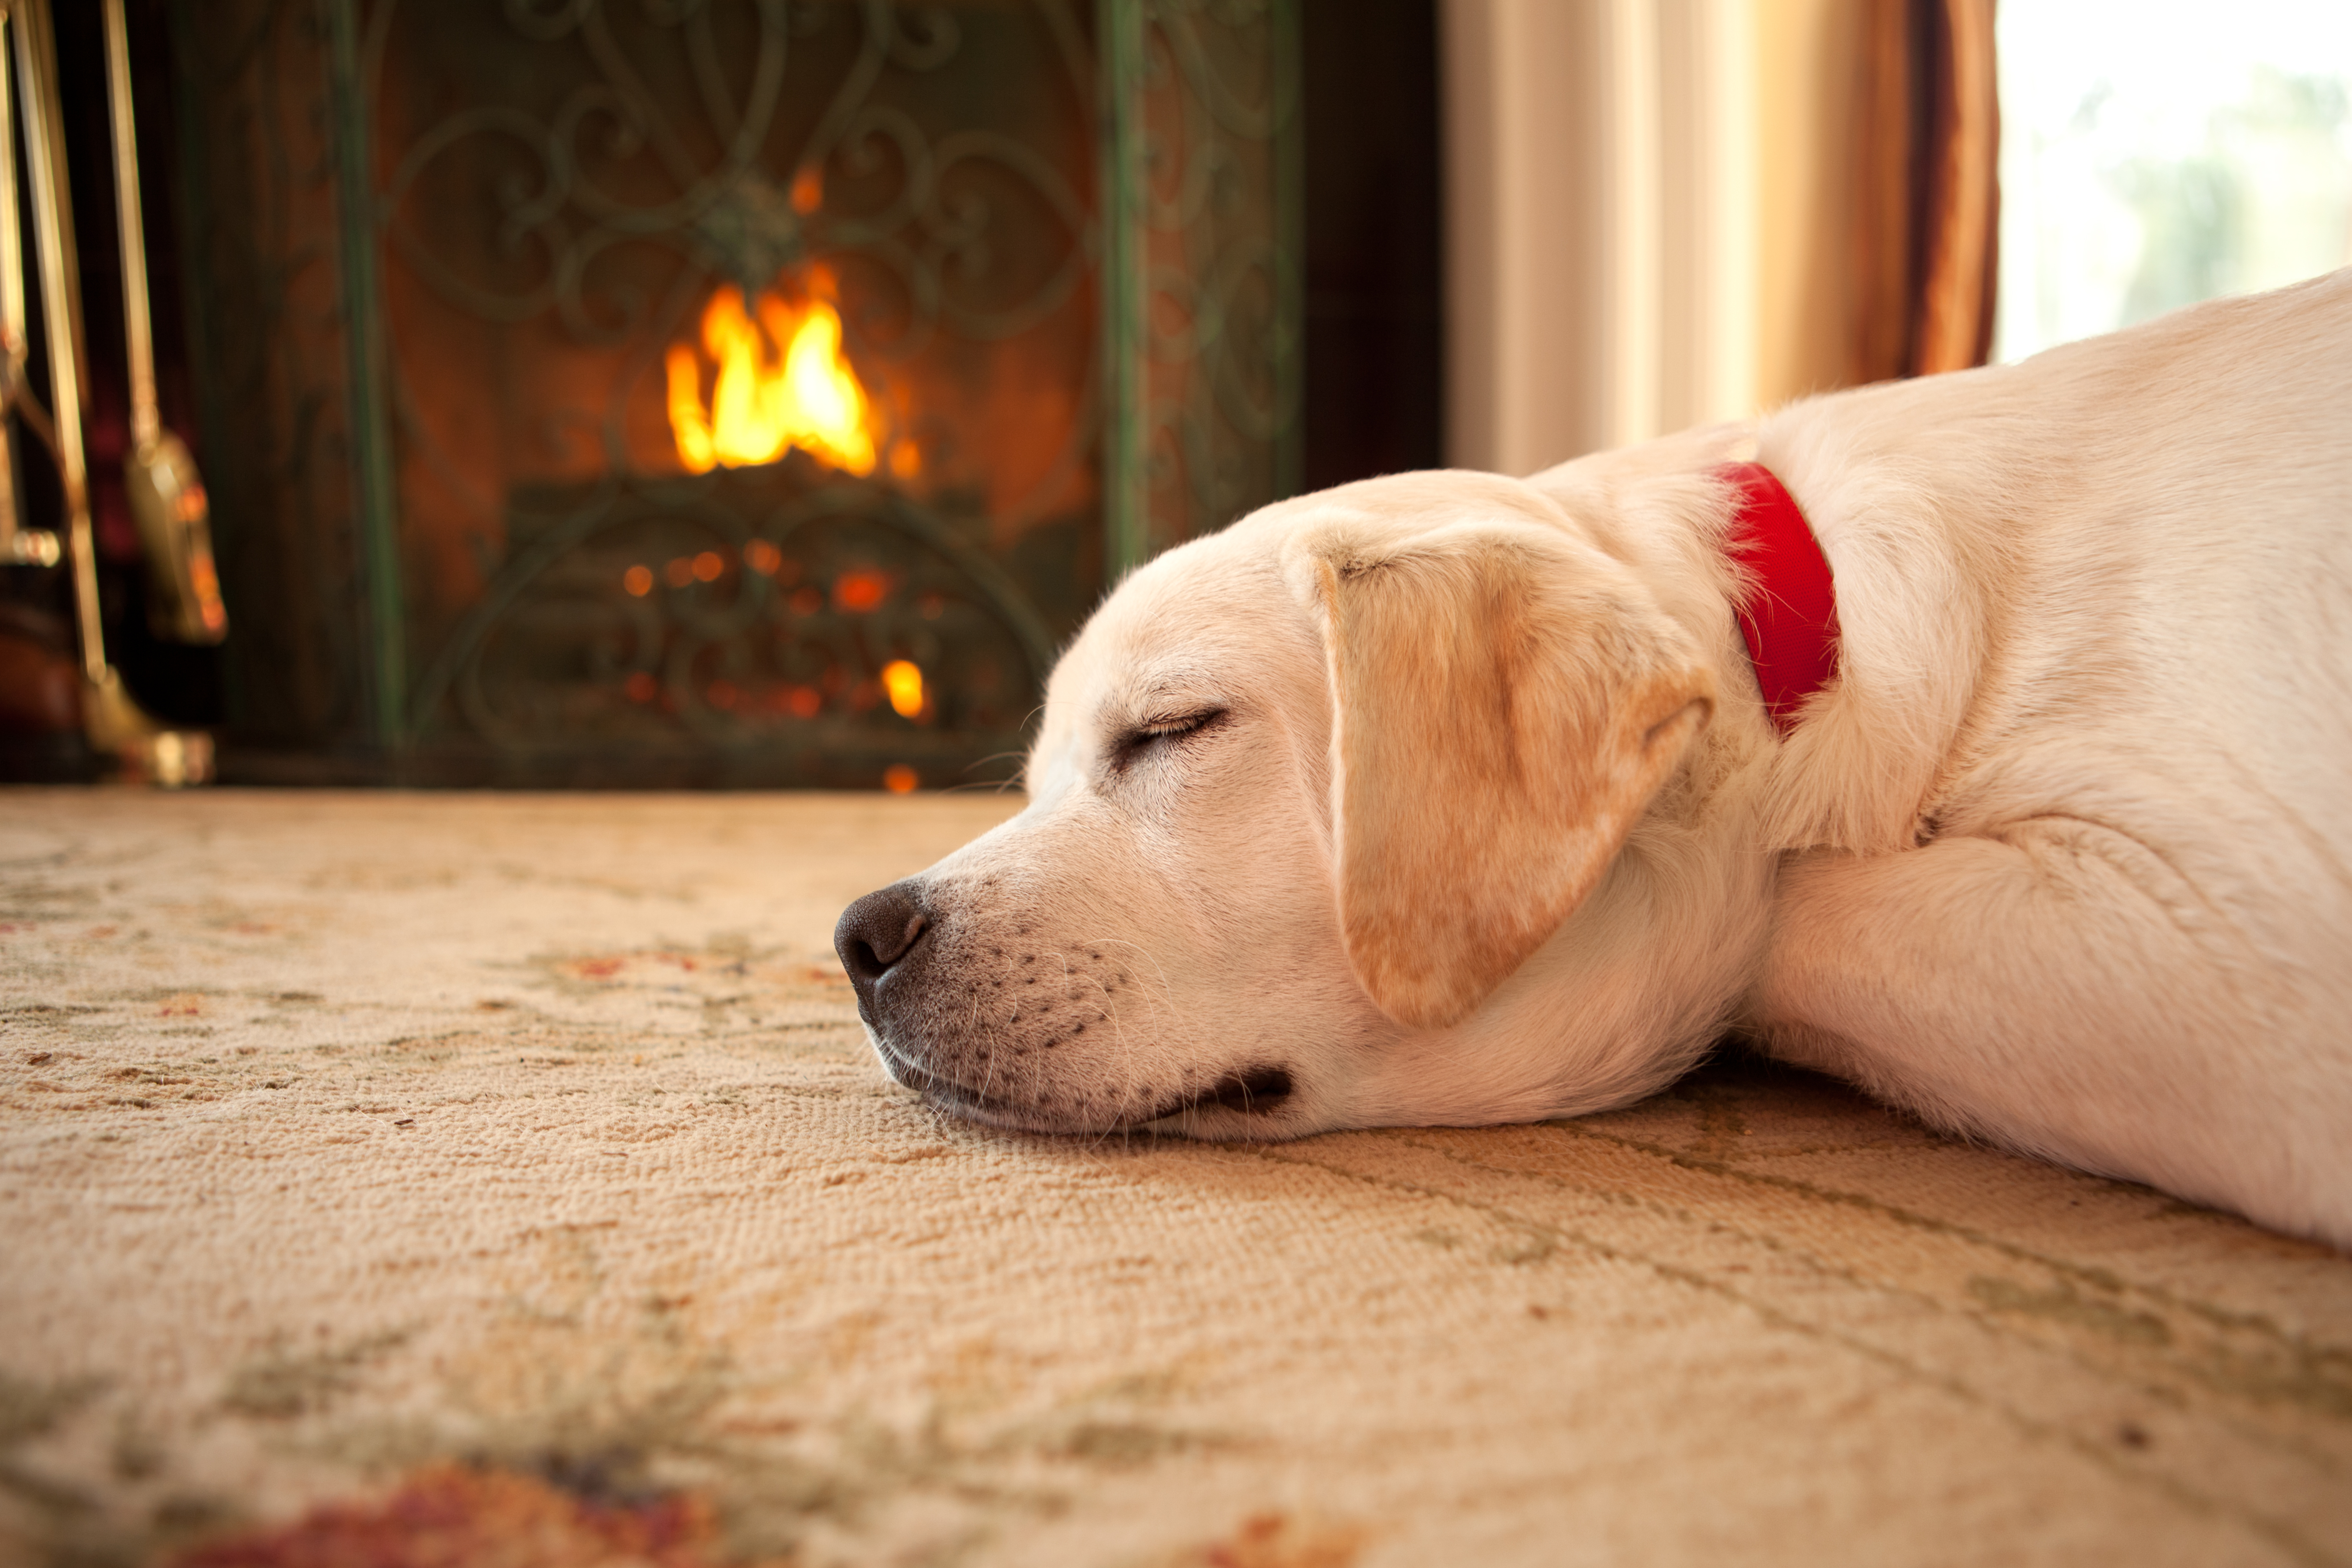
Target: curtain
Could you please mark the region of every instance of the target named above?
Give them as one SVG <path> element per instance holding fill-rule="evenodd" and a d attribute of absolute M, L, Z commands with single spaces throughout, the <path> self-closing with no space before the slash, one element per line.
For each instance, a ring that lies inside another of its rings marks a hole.
<path fill-rule="evenodd" d="M 1862 6 L 1853 158 L 1853 301 L 1848 381 L 1853 384 L 1964 368 L 1984 363 L 1990 350 L 1997 259 L 1999 113 L 1994 62 L 1994 0 L 1865 0 Z"/>

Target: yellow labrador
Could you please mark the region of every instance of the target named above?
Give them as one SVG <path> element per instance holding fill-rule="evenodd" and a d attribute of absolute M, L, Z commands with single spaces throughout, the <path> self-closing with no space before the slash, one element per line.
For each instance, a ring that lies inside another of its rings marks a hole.
<path fill-rule="evenodd" d="M 1080 1131 L 1135 1127 L 1252 1140 L 1368 1125 L 1502 1122 L 1596 1110 L 1657 1089 L 1732 1029 L 1951 1127 L 2352 1246 L 2352 269 L 2273 294 L 2204 306 L 2024 363 L 1802 401 L 1748 427 L 1709 429 L 1570 463 L 1524 481 L 1458 471 L 1384 478 L 1272 506 L 1135 572 L 1095 616 L 1054 672 L 1022 814 L 937 865 L 850 907 L 835 938 L 887 1070 L 940 1107 L 1002 1127 Z M 1727 542 L 1739 500 L 1721 465 L 1750 456 L 1786 484 L 1835 577 L 1836 675 L 1780 727 L 1767 709 L 1738 610 L 1759 586 Z"/>

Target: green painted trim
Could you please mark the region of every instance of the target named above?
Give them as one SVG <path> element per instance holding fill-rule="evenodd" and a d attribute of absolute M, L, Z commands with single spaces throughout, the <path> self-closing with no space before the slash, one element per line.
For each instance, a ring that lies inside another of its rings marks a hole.
<path fill-rule="evenodd" d="M 1097 0 L 1096 16 L 1099 59 L 1100 219 L 1102 226 L 1101 342 L 1104 395 L 1103 451 L 1104 555 L 1107 587 L 1142 563 L 1150 554 L 1149 389 L 1146 342 L 1145 132 L 1143 93 L 1145 0 Z"/>
<path fill-rule="evenodd" d="M 367 641 L 369 703 L 375 740 L 388 752 L 397 752 L 405 742 L 406 662 L 404 610 L 378 262 L 377 235 L 361 47 L 360 0 L 321 0 L 329 47 L 330 94 L 338 204 L 349 385 L 348 413 L 355 508 L 370 620 Z"/>
<path fill-rule="evenodd" d="M 1276 405 L 1280 413 L 1274 450 L 1274 500 L 1286 499 L 1299 493 L 1303 484 L 1306 335 L 1304 305 L 1306 195 L 1305 112 L 1300 0 L 1273 0 L 1269 13 L 1273 100 L 1281 107 L 1275 128 L 1273 196 L 1276 256 L 1276 319 L 1274 341 Z"/>

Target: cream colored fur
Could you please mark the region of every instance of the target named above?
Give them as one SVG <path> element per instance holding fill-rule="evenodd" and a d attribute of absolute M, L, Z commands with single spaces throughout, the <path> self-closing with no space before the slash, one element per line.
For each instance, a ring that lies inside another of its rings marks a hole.
<path fill-rule="evenodd" d="M 2022 363 L 1809 399 L 1752 426 L 1697 431 L 1513 480 L 1462 472 L 1376 479 L 1271 507 L 1136 572 L 1087 626 L 1053 676 L 1024 813 L 919 878 L 926 959 L 872 1026 L 887 1063 L 958 1110 L 1003 1124 L 1084 1131 L 1146 1125 L 1212 1137 L 1280 1137 L 1364 1124 L 1500 1122 L 1589 1111 L 1655 1089 L 1735 1028 L 1789 1058 L 1848 1077 L 1941 1124 L 2352 1246 L 2352 270 L 2263 297 L 2210 304 Z M 1731 606 L 1742 585 L 1720 548 L 1732 498 L 1710 469 L 1752 448 L 1797 498 L 1834 570 L 1843 636 L 1840 676 L 1783 740 L 1766 716 Z"/>

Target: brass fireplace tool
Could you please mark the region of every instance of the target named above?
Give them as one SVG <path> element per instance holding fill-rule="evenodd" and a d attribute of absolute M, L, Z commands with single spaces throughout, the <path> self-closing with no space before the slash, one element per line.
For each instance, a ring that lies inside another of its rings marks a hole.
<path fill-rule="evenodd" d="M 116 757 L 131 774 L 168 786 L 207 782 L 214 769 L 210 734 L 164 726 L 141 709 L 105 654 L 82 426 L 83 332 L 65 162 L 64 128 L 51 18 L 47 0 L 0 0 L 0 59 L 13 47 L 18 102 L 10 104 L 5 67 L 0 64 L 0 401 L 54 456 L 64 495 L 65 536 L 20 525 L 13 449 L 0 440 L 0 563 L 48 565 L 65 557 L 71 570 L 81 669 L 83 729 L 92 749 Z M 161 426 L 157 409 L 123 0 L 107 0 L 105 13 L 131 393 L 131 450 L 125 468 L 130 503 L 148 560 L 150 623 L 159 637 L 184 643 L 217 644 L 227 631 L 210 548 L 205 492 L 185 446 Z M 24 237 L 18 233 L 12 126 L 22 119 L 47 352 L 51 410 L 43 410 L 26 379 Z"/>
<path fill-rule="evenodd" d="M 157 637 L 205 647 L 223 641 L 227 626 L 211 547 L 206 494 L 186 444 L 161 425 L 157 398 L 124 0 L 106 0 L 105 17 L 130 385 L 131 452 L 125 464 L 129 503 L 147 555 L 150 619 Z"/>

